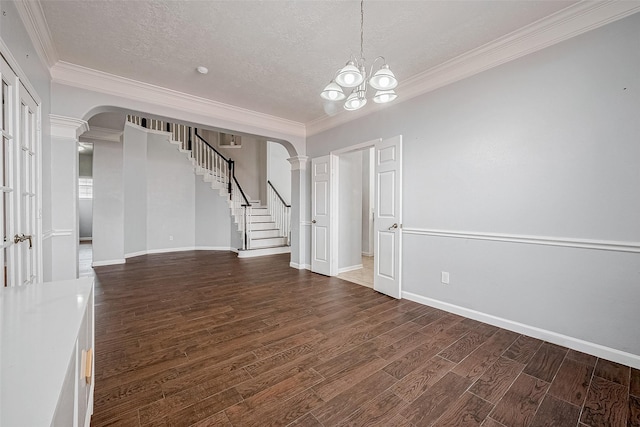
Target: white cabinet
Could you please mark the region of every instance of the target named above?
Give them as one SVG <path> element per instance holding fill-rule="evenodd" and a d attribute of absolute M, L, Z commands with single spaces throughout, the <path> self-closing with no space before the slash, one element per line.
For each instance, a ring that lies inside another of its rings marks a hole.
<path fill-rule="evenodd" d="M 93 282 L 91 278 L 72 280 L 0 289 L 0 427 L 20 427 L 25 426 L 88 427 L 93 407 L 94 373 L 94 305 Z"/>

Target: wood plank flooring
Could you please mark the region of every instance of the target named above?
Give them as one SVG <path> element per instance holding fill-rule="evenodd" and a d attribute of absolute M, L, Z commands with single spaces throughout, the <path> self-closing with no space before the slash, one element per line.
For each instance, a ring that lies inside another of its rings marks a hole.
<path fill-rule="evenodd" d="M 405 300 L 395 300 L 359 285 L 289 268 L 289 254 L 239 260 L 234 253 L 193 251 L 136 257 L 122 265 L 96 268 L 96 381 L 93 426 L 406 426 L 499 427 L 584 426 L 640 427 L 640 371 L 516 333 Z"/>

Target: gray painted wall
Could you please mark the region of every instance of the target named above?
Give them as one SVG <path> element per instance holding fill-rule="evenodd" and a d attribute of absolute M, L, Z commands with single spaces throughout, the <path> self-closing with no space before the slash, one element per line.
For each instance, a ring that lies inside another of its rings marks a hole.
<path fill-rule="evenodd" d="M 93 175 L 92 171 L 93 165 L 92 166 L 93 160 L 93 154 L 87 154 L 79 153 L 79 177 L 92 177 Z"/>
<path fill-rule="evenodd" d="M 339 187 L 338 214 L 339 218 L 338 225 L 339 246 L 338 257 L 338 270 L 346 269 L 362 265 L 362 151 L 340 154 L 338 162 Z"/>
<path fill-rule="evenodd" d="M 420 230 L 443 230 L 621 242 L 638 247 L 640 240 L 640 142 L 640 13 L 443 88 L 406 101 L 328 131 L 309 137 L 307 151 L 312 158 L 332 150 L 381 137 L 403 135 L 404 168 L 403 183 L 403 290 L 417 296 L 479 312 L 640 356 L 640 337 L 637 332 L 640 315 L 636 302 L 640 301 L 640 254 L 621 251 L 429 236 L 420 234 Z M 451 285 L 440 284 L 441 270 L 451 273 Z"/>
<path fill-rule="evenodd" d="M 92 231 L 93 211 L 92 207 L 93 203 L 92 199 L 79 199 L 78 204 L 79 226 L 79 235 L 80 239 L 87 239 L 92 237 Z M 92 177 L 92 168 L 93 158 L 92 154 L 87 154 L 79 153 L 79 166 L 78 171 L 80 177 Z"/>
<path fill-rule="evenodd" d="M 95 141 L 94 146 L 94 164 L 93 168 L 94 178 L 93 223 L 92 249 L 93 249 L 93 262 L 123 261 L 124 257 L 124 200 L 123 177 L 123 144 L 105 141 Z"/>
<path fill-rule="evenodd" d="M 130 126 L 125 126 L 123 137 L 123 180 L 124 202 L 124 255 L 135 254 L 147 251 L 147 140 L 147 132 Z"/>
<path fill-rule="evenodd" d="M 267 141 L 266 143 L 267 155 L 267 162 L 266 166 L 267 170 L 267 179 L 272 183 L 279 194 L 280 194 L 287 204 L 291 204 L 291 165 L 287 160 L 290 156 L 285 147 L 278 143 Z"/>

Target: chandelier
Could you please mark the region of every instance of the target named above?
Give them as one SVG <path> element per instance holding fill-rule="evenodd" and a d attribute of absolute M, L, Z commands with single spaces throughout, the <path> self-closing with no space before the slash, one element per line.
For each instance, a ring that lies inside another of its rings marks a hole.
<path fill-rule="evenodd" d="M 363 46 L 364 0 L 361 0 L 360 56 L 356 59 L 352 56 L 345 66 L 337 71 L 333 79 L 324 89 L 321 94 L 322 98 L 329 101 L 340 101 L 345 99 L 344 108 L 349 111 L 358 110 L 367 104 L 367 87 L 370 86 L 377 90 L 372 100 L 377 103 L 387 103 L 396 99 L 397 95 L 393 89 L 397 86 L 398 82 L 383 56 L 379 56 L 373 61 L 367 75 L 365 59 L 363 53 Z M 379 59 L 383 62 L 380 68 L 373 74 L 374 66 Z M 348 98 L 342 88 L 348 89 L 353 88 Z"/>

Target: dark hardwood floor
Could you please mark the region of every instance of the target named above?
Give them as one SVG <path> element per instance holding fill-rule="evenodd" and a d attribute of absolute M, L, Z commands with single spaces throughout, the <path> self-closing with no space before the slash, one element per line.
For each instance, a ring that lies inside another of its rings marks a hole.
<path fill-rule="evenodd" d="M 96 268 L 96 378 L 93 426 L 339 426 L 343 425 L 492 427 L 591 426 L 640 426 L 640 371 L 406 300 L 395 300 L 356 284 L 289 268 L 289 255 L 242 259 L 231 253 L 195 251 L 137 257 L 123 265 Z"/>

